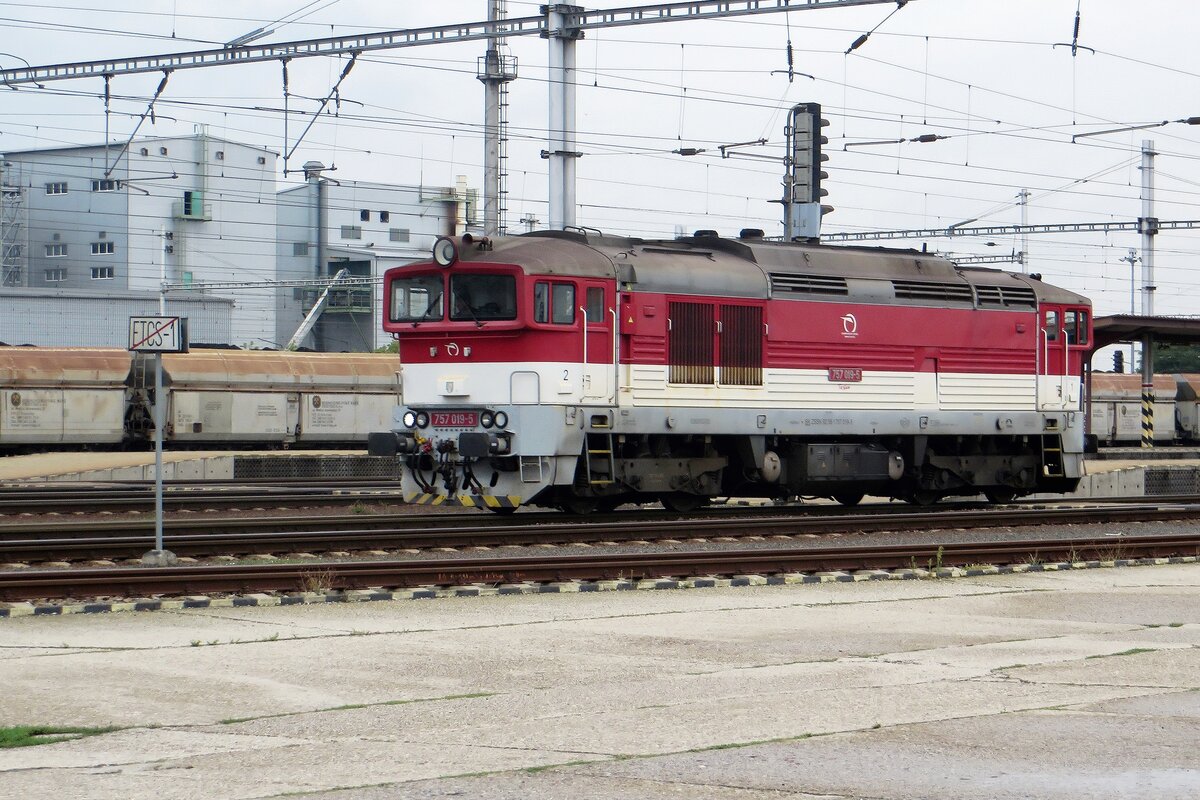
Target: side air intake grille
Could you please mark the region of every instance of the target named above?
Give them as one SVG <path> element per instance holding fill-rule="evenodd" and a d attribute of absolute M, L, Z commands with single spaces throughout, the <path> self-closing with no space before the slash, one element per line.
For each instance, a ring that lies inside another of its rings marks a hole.
<path fill-rule="evenodd" d="M 1028 287 L 1020 286 L 981 286 L 976 287 L 978 302 L 981 307 L 1026 308 L 1036 308 L 1036 296 L 1033 290 Z"/>
<path fill-rule="evenodd" d="M 961 303 L 969 305 L 975 304 L 970 285 L 964 284 L 953 284 L 949 283 L 904 281 L 894 280 L 893 285 L 897 300 L 907 300 L 916 302 L 944 304 L 949 303 Z"/>
<path fill-rule="evenodd" d="M 840 277 L 788 274 L 783 273 L 769 273 L 773 294 L 827 295 L 840 296 L 845 296 L 849 294 L 845 279 Z"/>

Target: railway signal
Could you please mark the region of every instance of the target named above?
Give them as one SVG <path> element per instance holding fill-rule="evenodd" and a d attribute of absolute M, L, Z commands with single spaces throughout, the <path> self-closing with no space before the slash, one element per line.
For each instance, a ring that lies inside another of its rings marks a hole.
<path fill-rule="evenodd" d="M 830 176 L 820 167 L 829 157 L 822 152 L 822 146 L 828 143 L 828 139 L 820 131 L 830 123 L 821 117 L 821 105 L 816 103 L 805 103 L 793 107 L 787 129 L 787 147 L 785 183 L 783 203 L 785 210 L 785 233 L 788 240 L 803 238 L 817 238 L 820 233 L 820 220 L 823 215 L 833 210 L 832 206 L 822 205 L 821 199 L 829 194 L 820 184 Z"/>

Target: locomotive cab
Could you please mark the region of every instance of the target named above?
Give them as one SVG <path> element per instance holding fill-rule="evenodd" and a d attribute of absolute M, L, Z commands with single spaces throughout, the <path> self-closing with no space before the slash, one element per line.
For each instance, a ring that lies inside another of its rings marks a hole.
<path fill-rule="evenodd" d="M 464 237 L 462 250 L 449 239 L 438 240 L 433 260 L 390 270 L 385 277 L 388 317 L 384 328 L 397 338 L 406 406 L 397 409 L 392 434 L 378 434 L 369 442 L 373 453 L 402 455 L 405 460 L 405 494 L 429 502 L 445 497 L 464 504 L 500 509 L 514 507 L 530 495 L 506 493 L 505 486 L 514 481 L 527 490 L 547 483 L 559 468 L 574 469 L 559 462 L 565 438 L 576 434 L 563 423 L 566 407 L 615 402 L 614 339 L 616 285 L 610 264 L 581 270 L 578 257 L 532 265 L 513 251 L 528 250 L 528 243 L 510 242 L 497 253 L 486 239 L 481 242 Z"/>

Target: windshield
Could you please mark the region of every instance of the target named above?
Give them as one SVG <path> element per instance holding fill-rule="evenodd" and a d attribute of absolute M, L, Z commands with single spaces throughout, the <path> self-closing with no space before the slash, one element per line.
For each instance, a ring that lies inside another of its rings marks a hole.
<path fill-rule="evenodd" d="M 450 278 L 450 290 L 452 297 L 450 319 L 457 321 L 511 320 L 516 318 L 516 282 L 514 276 L 497 274 L 452 274 Z"/>
<path fill-rule="evenodd" d="M 391 282 L 390 320 L 394 322 L 414 322 L 443 319 L 443 282 L 441 274 L 397 278 Z"/>

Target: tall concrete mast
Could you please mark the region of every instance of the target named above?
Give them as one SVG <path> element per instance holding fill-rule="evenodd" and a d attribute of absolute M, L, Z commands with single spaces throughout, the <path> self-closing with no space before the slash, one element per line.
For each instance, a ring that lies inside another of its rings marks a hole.
<path fill-rule="evenodd" d="M 515 57 L 505 54 L 505 39 L 501 37 L 489 38 L 487 52 L 477 60 L 477 77 L 485 86 L 485 111 L 483 211 L 485 234 L 490 236 L 504 233 L 506 229 L 507 193 L 507 83 L 517 78 L 517 62 Z M 488 23 L 496 23 L 506 18 L 506 0 L 489 0 Z M 496 31 L 494 24 L 489 30 Z"/>

